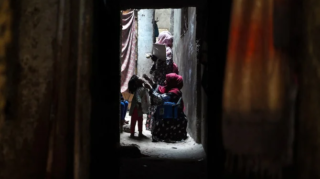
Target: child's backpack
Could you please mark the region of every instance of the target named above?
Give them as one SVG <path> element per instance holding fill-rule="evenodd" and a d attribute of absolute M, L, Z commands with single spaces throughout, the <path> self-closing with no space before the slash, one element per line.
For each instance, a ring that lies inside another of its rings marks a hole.
<path fill-rule="evenodd" d="M 177 103 L 171 102 L 165 102 L 157 107 L 156 116 L 157 114 L 157 119 L 174 119 L 178 120 L 178 113 L 182 110 L 181 107 L 181 99 L 183 98 L 180 98 Z"/>
<path fill-rule="evenodd" d="M 121 93 L 121 102 L 120 100 L 121 106 L 121 120 L 124 120 L 127 112 L 128 104 L 129 104 L 128 100 L 125 100 L 122 95 Z"/>
<path fill-rule="evenodd" d="M 122 100 L 120 103 L 121 103 L 121 120 L 124 120 L 124 116 L 125 118 L 124 114 L 125 104 Z"/>

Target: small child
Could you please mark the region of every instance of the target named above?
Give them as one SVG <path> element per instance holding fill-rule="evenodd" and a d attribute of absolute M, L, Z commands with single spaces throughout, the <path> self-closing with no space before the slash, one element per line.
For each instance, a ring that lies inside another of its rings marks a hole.
<path fill-rule="evenodd" d="M 131 116 L 131 123 L 130 130 L 131 134 L 130 137 L 134 137 L 136 120 L 138 123 L 139 137 L 144 137 L 144 135 L 142 133 L 143 114 L 146 113 L 144 109 L 143 110 L 143 106 L 145 106 L 144 102 L 143 97 L 148 94 L 146 91 L 147 89 L 143 86 L 144 82 L 144 81 L 137 76 L 135 75 L 133 75 L 129 81 L 128 88 L 130 93 L 134 95 L 132 99 L 131 105 L 129 113 L 129 116 Z"/>

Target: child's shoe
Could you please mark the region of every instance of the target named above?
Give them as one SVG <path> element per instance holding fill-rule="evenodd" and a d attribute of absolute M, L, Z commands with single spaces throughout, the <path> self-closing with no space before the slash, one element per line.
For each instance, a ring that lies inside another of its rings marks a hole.
<path fill-rule="evenodd" d="M 146 136 L 141 133 L 139 133 L 139 138 L 148 138 Z"/>

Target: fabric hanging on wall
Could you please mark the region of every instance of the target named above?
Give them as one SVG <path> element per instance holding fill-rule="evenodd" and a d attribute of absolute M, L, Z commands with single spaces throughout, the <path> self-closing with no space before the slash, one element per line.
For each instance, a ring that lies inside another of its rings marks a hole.
<path fill-rule="evenodd" d="M 240 172 L 243 174 L 260 174 L 260 176 L 267 175 L 273 178 L 281 177 L 281 171 L 284 166 L 290 163 L 292 153 L 294 122 L 292 115 L 293 100 L 290 84 L 290 75 L 285 54 L 275 49 L 273 39 L 273 0 L 268 1 L 262 0 L 240 0 L 233 2 L 226 69 L 223 99 L 223 142 L 227 154 L 226 169 L 230 172 Z"/>
<path fill-rule="evenodd" d="M 131 11 L 125 14 L 122 14 L 122 41 L 121 62 L 121 93 L 126 92 L 128 88 L 128 83 L 132 75 L 135 74 L 136 58 L 136 45 L 137 37 L 135 16 L 134 11 Z"/>

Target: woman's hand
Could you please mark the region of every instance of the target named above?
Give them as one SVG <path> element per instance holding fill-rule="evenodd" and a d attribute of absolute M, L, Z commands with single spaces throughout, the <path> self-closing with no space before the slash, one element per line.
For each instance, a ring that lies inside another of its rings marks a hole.
<path fill-rule="evenodd" d="M 145 74 L 143 74 L 143 78 L 148 81 L 148 83 L 152 84 L 150 85 L 153 86 L 154 84 L 154 82 Z"/>
<path fill-rule="evenodd" d="M 150 90 L 152 89 L 151 85 L 147 83 L 144 83 L 146 88 Z"/>
<path fill-rule="evenodd" d="M 149 75 L 143 74 L 143 78 L 147 79 L 151 79 L 147 76 Z"/>
<path fill-rule="evenodd" d="M 151 59 L 154 61 L 156 61 L 158 59 L 155 55 L 151 55 Z"/>

